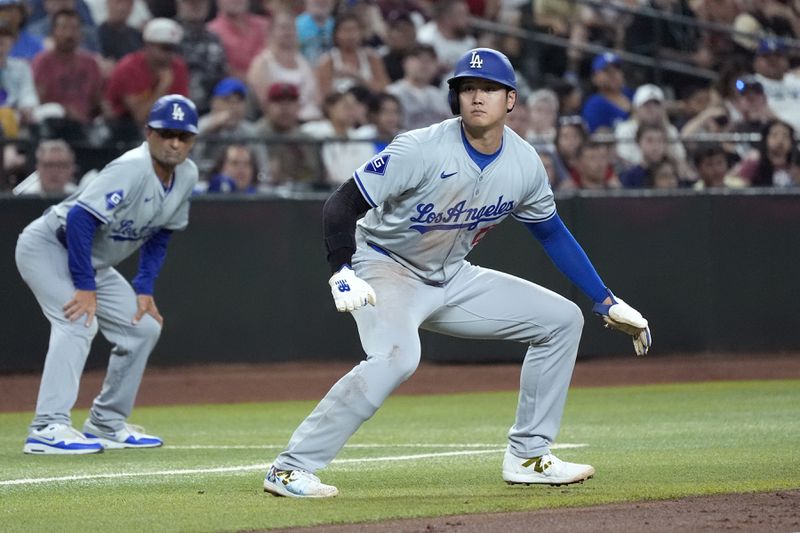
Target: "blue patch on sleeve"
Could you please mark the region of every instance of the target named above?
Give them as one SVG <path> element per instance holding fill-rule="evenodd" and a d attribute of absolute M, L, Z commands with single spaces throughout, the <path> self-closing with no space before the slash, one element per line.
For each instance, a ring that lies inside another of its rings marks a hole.
<path fill-rule="evenodd" d="M 108 193 L 105 197 L 107 210 L 111 210 L 115 208 L 122 202 L 124 195 L 123 190 L 118 190 Z"/>
<path fill-rule="evenodd" d="M 385 155 L 379 155 L 376 157 L 365 166 L 364 171 L 382 176 L 385 175 L 386 170 L 390 157 L 389 153 Z"/>

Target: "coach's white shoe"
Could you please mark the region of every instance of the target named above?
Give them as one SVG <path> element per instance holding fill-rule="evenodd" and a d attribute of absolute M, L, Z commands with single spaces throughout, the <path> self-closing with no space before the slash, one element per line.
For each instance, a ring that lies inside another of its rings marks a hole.
<path fill-rule="evenodd" d="M 317 476 L 308 472 L 301 470 L 280 470 L 270 465 L 264 480 L 264 490 L 276 496 L 318 498 L 333 497 L 338 495 L 338 489 L 334 486 L 323 484 Z"/>
<path fill-rule="evenodd" d="M 96 440 L 88 438 L 68 424 L 55 423 L 42 428 L 31 430 L 25 442 L 23 449 L 24 453 L 31 454 L 91 454 L 103 452 L 103 445 Z"/>
<path fill-rule="evenodd" d="M 89 438 L 95 439 L 107 449 L 140 448 L 151 448 L 163 446 L 163 441 L 158 437 L 144 433 L 143 427 L 125 423 L 123 428 L 115 431 L 101 429 L 92 423 L 88 418 L 83 427 L 84 435 Z"/>
<path fill-rule="evenodd" d="M 561 460 L 552 454 L 529 458 L 521 458 L 517 457 L 507 450 L 504 457 L 502 475 L 504 480 L 509 484 L 547 484 L 555 486 L 582 482 L 594 476 L 595 470 L 591 465 L 570 463 Z"/>

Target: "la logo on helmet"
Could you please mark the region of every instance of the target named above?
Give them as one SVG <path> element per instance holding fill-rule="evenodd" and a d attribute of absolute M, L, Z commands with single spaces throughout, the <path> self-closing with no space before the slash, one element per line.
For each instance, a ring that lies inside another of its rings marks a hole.
<path fill-rule="evenodd" d="M 182 121 L 184 120 L 185 114 L 178 103 L 173 103 L 172 113 L 171 116 L 173 120 Z"/>
<path fill-rule="evenodd" d="M 478 52 L 473 51 L 469 65 L 470 68 L 477 69 L 481 69 L 482 67 L 483 61 L 478 53 Z"/>

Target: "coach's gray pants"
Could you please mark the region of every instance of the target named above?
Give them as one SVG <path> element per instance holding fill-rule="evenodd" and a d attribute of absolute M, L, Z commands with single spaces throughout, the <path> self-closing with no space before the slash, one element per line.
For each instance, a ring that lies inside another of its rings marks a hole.
<path fill-rule="evenodd" d="M 381 258 L 354 262 L 355 272 L 375 289 L 377 306 L 367 306 L 353 313 L 367 358 L 337 382 L 312 412 L 295 431 L 287 447 L 273 463 L 280 469 L 301 469 L 313 472 L 329 464 L 360 425 L 372 416 L 395 388 L 413 374 L 420 360 L 419 328 L 463 338 L 512 340 L 528 343 L 528 350 L 522 366 L 519 399 L 515 422 L 508 434 L 510 451 L 521 458 L 546 454 L 559 429 L 583 324 L 583 314 L 575 304 L 551 291 L 513 276 L 466 263 L 448 284 L 442 287 L 424 284 L 409 271 L 395 262 Z"/>
<path fill-rule="evenodd" d="M 132 410 L 147 360 L 160 335 L 160 324 L 148 314 L 135 327 L 131 322 L 137 310 L 136 296 L 130 284 L 113 268 L 99 269 L 96 276 L 97 290 L 96 318 L 89 327 L 85 327 L 86 315 L 71 323 L 65 316 L 62 308 L 74 295 L 75 289 L 69 272 L 67 251 L 55 236 L 54 218 L 44 215 L 25 228 L 18 239 L 16 250 L 16 263 L 22 277 L 33 292 L 51 326 L 51 331 L 32 428 L 45 426 L 51 423 L 71 423 L 70 411 L 77 399 L 81 375 L 94 337 L 99 329 L 114 346 L 111 353 L 107 373 L 100 393 L 93 402 L 90 417 L 96 425 L 113 430 L 121 429 Z"/>

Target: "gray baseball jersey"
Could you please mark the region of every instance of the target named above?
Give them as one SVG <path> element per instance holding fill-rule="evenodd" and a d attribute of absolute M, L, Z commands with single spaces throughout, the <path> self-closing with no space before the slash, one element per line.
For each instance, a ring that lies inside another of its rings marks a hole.
<path fill-rule="evenodd" d="M 96 232 L 92 248 L 92 265 L 97 269 L 116 265 L 136 251 L 149 237 L 161 229 L 180 230 L 188 226 L 189 208 L 188 200 L 198 180 L 198 171 L 195 163 L 188 159 L 175 168 L 171 189 L 166 191 L 154 171 L 147 143 L 143 143 L 137 148 L 129 151 L 110 163 L 96 176 L 59 204 L 52 208 L 62 226 L 66 225 L 67 212 L 76 204 L 87 210 L 103 223 Z"/>
<path fill-rule="evenodd" d="M 522 369 L 516 419 L 508 434 L 509 450 L 518 457 L 532 457 L 547 454 L 559 428 L 583 324 L 582 312 L 576 305 L 557 294 L 528 281 L 468 263 L 464 257 L 491 228 L 510 215 L 524 222 L 544 221 L 556 215 L 554 200 L 543 165 L 535 150 L 511 130 L 505 127 L 501 152 L 482 172 L 468 152 L 461 131 L 461 119 L 453 119 L 399 136 L 385 150 L 357 170 L 354 178 L 364 197 L 373 207 L 357 224 L 357 249 L 351 263 L 356 275 L 374 288 L 377 303 L 352 311 L 367 358 L 339 380 L 294 433 L 286 449 L 273 461 L 276 468 L 284 470 L 300 469 L 313 472 L 329 464 L 361 424 L 372 416 L 393 390 L 413 373 L 422 357 L 418 329 L 472 339 L 503 339 L 525 343 L 528 347 Z"/>
<path fill-rule="evenodd" d="M 524 222 L 544 221 L 555 214 L 555 204 L 545 170 L 534 148 L 506 126 L 500 155 L 482 171 L 470 157 L 462 140 L 460 119 L 455 118 L 426 128 L 399 135 L 384 151 L 357 169 L 354 176 L 362 193 L 373 208 L 358 222 L 357 239 L 358 245 L 372 244 L 388 252 L 391 257 L 427 281 L 435 283 L 445 282 L 458 271 L 465 256 L 490 229 L 510 215 Z"/>

